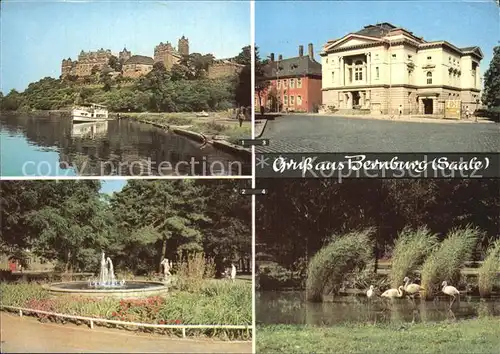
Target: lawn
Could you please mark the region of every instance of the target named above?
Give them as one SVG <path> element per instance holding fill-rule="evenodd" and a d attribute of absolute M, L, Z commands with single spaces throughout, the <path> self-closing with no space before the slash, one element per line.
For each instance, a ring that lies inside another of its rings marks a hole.
<path fill-rule="evenodd" d="M 290 325 L 259 326 L 256 333 L 257 343 L 257 353 L 318 353 L 322 352 L 335 353 L 475 353 L 499 353 L 500 347 L 500 318 L 482 318 L 452 322 L 427 323 L 392 325 L 351 325 L 328 327 L 321 327 Z"/>
<path fill-rule="evenodd" d="M 228 141 L 235 143 L 239 139 L 251 137 L 251 126 L 250 122 L 245 122 L 241 128 L 237 120 L 229 120 L 229 112 L 220 112 L 210 113 L 210 117 L 196 117 L 194 113 L 178 112 L 180 113 L 126 113 L 125 116 L 138 121 L 147 122 L 151 122 L 168 125 L 184 127 L 185 129 L 203 134 L 210 138 L 217 135 L 226 137 Z"/>

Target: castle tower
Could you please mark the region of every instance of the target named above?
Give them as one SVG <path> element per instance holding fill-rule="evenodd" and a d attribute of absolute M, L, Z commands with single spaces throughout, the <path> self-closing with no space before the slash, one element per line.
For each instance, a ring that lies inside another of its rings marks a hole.
<path fill-rule="evenodd" d="M 124 49 L 120 52 L 119 53 L 119 58 L 118 56 L 119 61 L 124 62 L 131 58 L 131 52 L 129 51 L 124 47 Z"/>
<path fill-rule="evenodd" d="M 189 55 L 189 42 L 188 38 L 185 38 L 184 34 L 178 41 L 178 50 L 179 54 L 185 56 Z"/>
<path fill-rule="evenodd" d="M 64 79 L 67 76 L 72 74 L 73 64 L 73 60 L 72 62 L 71 58 L 67 58 L 69 59 L 63 59 L 61 65 L 61 75 Z"/>
<path fill-rule="evenodd" d="M 170 70 L 174 64 L 178 63 L 180 59 L 180 55 L 176 52 L 170 42 L 168 42 L 165 44 L 162 42 L 154 48 L 154 62 L 162 62 L 167 70 Z"/>

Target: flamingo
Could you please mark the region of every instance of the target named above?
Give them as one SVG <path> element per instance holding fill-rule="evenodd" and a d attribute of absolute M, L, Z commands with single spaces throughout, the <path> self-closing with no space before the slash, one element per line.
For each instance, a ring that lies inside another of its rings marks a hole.
<path fill-rule="evenodd" d="M 403 286 L 400 286 L 396 289 L 389 289 L 384 292 L 381 296 L 382 297 L 391 298 L 400 298 L 403 296 L 404 290 Z"/>
<path fill-rule="evenodd" d="M 415 295 L 420 293 L 420 291 L 426 290 L 418 284 L 412 283 L 411 285 L 410 283 L 410 279 L 407 277 L 405 277 L 403 281 L 405 282 L 404 289 L 404 290 L 412 299 L 413 301 Z"/>
<path fill-rule="evenodd" d="M 371 284 L 369 289 L 366 293 L 367 297 L 370 298 L 374 297 L 375 295 L 374 288 L 373 284 L 372 286 Z"/>
<path fill-rule="evenodd" d="M 447 284 L 447 281 L 443 281 L 441 285 L 442 287 L 442 292 L 447 295 L 451 297 L 452 299 L 450 303 L 450 309 L 456 298 L 457 294 L 459 297 L 460 293 L 454 286 L 452 286 Z"/>

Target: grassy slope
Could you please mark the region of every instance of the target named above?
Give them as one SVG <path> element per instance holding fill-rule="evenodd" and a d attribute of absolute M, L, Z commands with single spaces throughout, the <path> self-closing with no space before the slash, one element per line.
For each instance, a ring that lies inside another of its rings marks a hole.
<path fill-rule="evenodd" d="M 397 326 L 373 326 L 369 325 L 353 326 L 320 327 L 285 325 L 267 326 L 257 327 L 257 353 L 309 353 L 313 352 L 344 353 L 453 353 L 498 353 L 500 349 L 500 318 L 485 318 L 484 319 L 460 321 L 454 322 L 408 324 Z"/>
<path fill-rule="evenodd" d="M 236 120 L 232 121 L 227 121 L 228 113 L 226 112 L 215 113 L 212 119 L 200 119 L 195 117 L 195 113 L 182 113 L 127 113 L 123 115 L 139 121 L 147 121 L 176 126 L 189 126 L 188 130 L 201 133 L 207 136 L 220 135 L 227 136 L 229 141 L 235 142 L 239 139 L 251 137 L 251 125 L 246 121 L 241 128 Z"/>

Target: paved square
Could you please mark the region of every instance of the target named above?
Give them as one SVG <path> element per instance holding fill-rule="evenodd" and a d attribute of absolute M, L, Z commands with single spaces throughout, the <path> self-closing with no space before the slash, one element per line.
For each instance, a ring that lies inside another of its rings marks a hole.
<path fill-rule="evenodd" d="M 268 121 L 261 138 L 270 139 L 270 145 L 256 147 L 256 151 L 261 153 L 272 152 L 385 152 L 391 153 L 402 152 L 500 152 L 500 125 L 493 123 L 425 122 L 414 122 L 391 120 L 303 115 L 290 115 L 276 118 Z"/>

